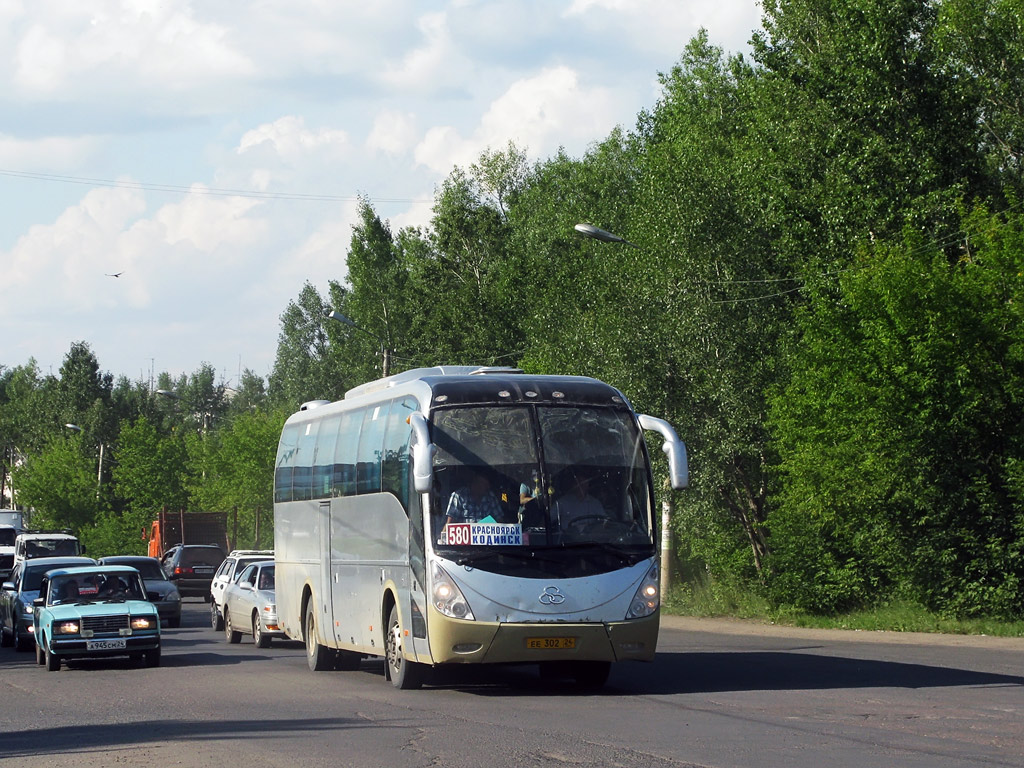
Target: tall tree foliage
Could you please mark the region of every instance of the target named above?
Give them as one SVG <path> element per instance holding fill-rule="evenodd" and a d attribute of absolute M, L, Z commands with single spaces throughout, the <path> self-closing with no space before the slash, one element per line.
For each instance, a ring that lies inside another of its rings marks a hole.
<path fill-rule="evenodd" d="M 777 397 L 773 411 L 785 480 L 773 522 L 778 538 L 773 587 L 781 598 L 815 610 L 836 610 L 900 589 L 930 607 L 954 614 L 1017 615 L 1024 595 L 1024 523 L 1019 486 L 1024 416 L 1024 334 L 1021 330 L 1022 287 L 1018 276 L 1024 269 L 1024 237 L 1019 213 L 1008 219 L 974 215 L 960 260 L 951 265 L 939 247 L 910 235 L 903 244 L 866 251 L 859 264 L 840 279 L 840 300 L 819 299 L 799 315 L 803 342 L 793 380 Z"/>

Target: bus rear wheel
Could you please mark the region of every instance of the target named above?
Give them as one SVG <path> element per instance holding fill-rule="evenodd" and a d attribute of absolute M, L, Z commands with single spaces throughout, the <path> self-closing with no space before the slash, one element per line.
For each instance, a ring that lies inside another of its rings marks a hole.
<path fill-rule="evenodd" d="M 387 633 L 385 641 L 386 655 L 386 669 L 388 677 L 396 688 L 407 690 L 419 689 L 422 685 L 425 674 L 424 667 L 419 663 L 408 661 L 402 651 L 402 640 L 397 605 L 393 605 L 391 609 L 387 627 Z"/>
<path fill-rule="evenodd" d="M 314 600 L 310 599 L 307 605 L 304 628 L 304 636 L 306 647 L 307 664 L 311 671 L 322 671 L 332 669 L 335 663 L 334 654 L 329 648 L 318 643 L 316 637 L 316 628 Z"/>

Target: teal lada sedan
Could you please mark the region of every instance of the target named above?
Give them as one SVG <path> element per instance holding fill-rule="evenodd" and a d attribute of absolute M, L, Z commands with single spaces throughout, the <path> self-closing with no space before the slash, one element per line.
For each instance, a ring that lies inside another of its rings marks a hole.
<path fill-rule="evenodd" d="M 37 662 L 51 671 L 59 671 L 62 661 L 72 658 L 127 656 L 144 661 L 147 667 L 159 666 L 161 653 L 160 621 L 156 607 L 149 600 L 140 573 L 134 568 L 126 566 L 85 566 L 54 569 L 46 573 L 41 584 L 40 595 L 34 602 L 34 630 Z"/>

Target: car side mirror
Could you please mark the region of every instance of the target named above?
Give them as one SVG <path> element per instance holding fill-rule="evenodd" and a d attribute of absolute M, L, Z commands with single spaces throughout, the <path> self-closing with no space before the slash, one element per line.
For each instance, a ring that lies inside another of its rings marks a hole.
<path fill-rule="evenodd" d="M 15 591 L 15 586 L 13 582 L 7 581 L 8 582 L 3 582 L 2 587 L 0 587 L 3 591 Z"/>
<path fill-rule="evenodd" d="M 688 460 L 686 448 L 670 424 L 666 421 L 647 415 L 639 415 L 638 419 L 641 429 L 658 432 L 664 439 L 662 450 L 668 458 L 671 488 L 676 489 L 682 489 L 688 486 Z"/>
<path fill-rule="evenodd" d="M 412 447 L 414 489 L 419 493 L 429 492 L 432 488 L 433 472 L 432 473 L 433 458 L 437 448 L 430 442 L 428 425 L 425 417 L 419 412 L 414 412 L 409 416 L 408 421 L 413 430 L 416 440 Z"/>
<path fill-rule="evenodd" d="M 33 600 L 33 607 L 45 607 L 45 597 L 38 597 Z"/>

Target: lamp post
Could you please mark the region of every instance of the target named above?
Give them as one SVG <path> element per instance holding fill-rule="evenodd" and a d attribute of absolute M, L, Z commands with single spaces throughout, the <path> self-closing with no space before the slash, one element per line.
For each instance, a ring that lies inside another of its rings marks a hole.
<path fill-rule="evenodd" d="M 375 340 L 380 346 L 382 358 L 382 377 L 387 378 L 390 372 L 390 361 L 392 352 L 381 339 L 358 325 L 349 318 L 334 310 L 330 310 L 326 312 L 326 318 L 349 326 L 361 332 Z"/>
<path fill-rule="evenodd" d="M 97 482 L 97 492 L 96 490 L 97 499 L 99 499 L 102 479 L 102 471 L 104 455 L 104 444 L 99 440 L 98 447 L 98 459 Z M 71 423 L 67 423 L 63 426 L 68 429 L 77 433 L 82 433 L 83 431 L 81 427 Z"/>
<path fill-rule="evenodd" d="M 673 506 L 670 485 L 667 481 L 662 503 L 660 570 L 660 588 L 663 601 L 667 596 L 670 584 L 670 571 L 672 547 L 671 519 L 673 512 Z M 615 234 L 587 223 L 577 223 L 574 228 L 582 236 L 602 242 L 622 244 L 635 248 L 641 247 Z"/>

